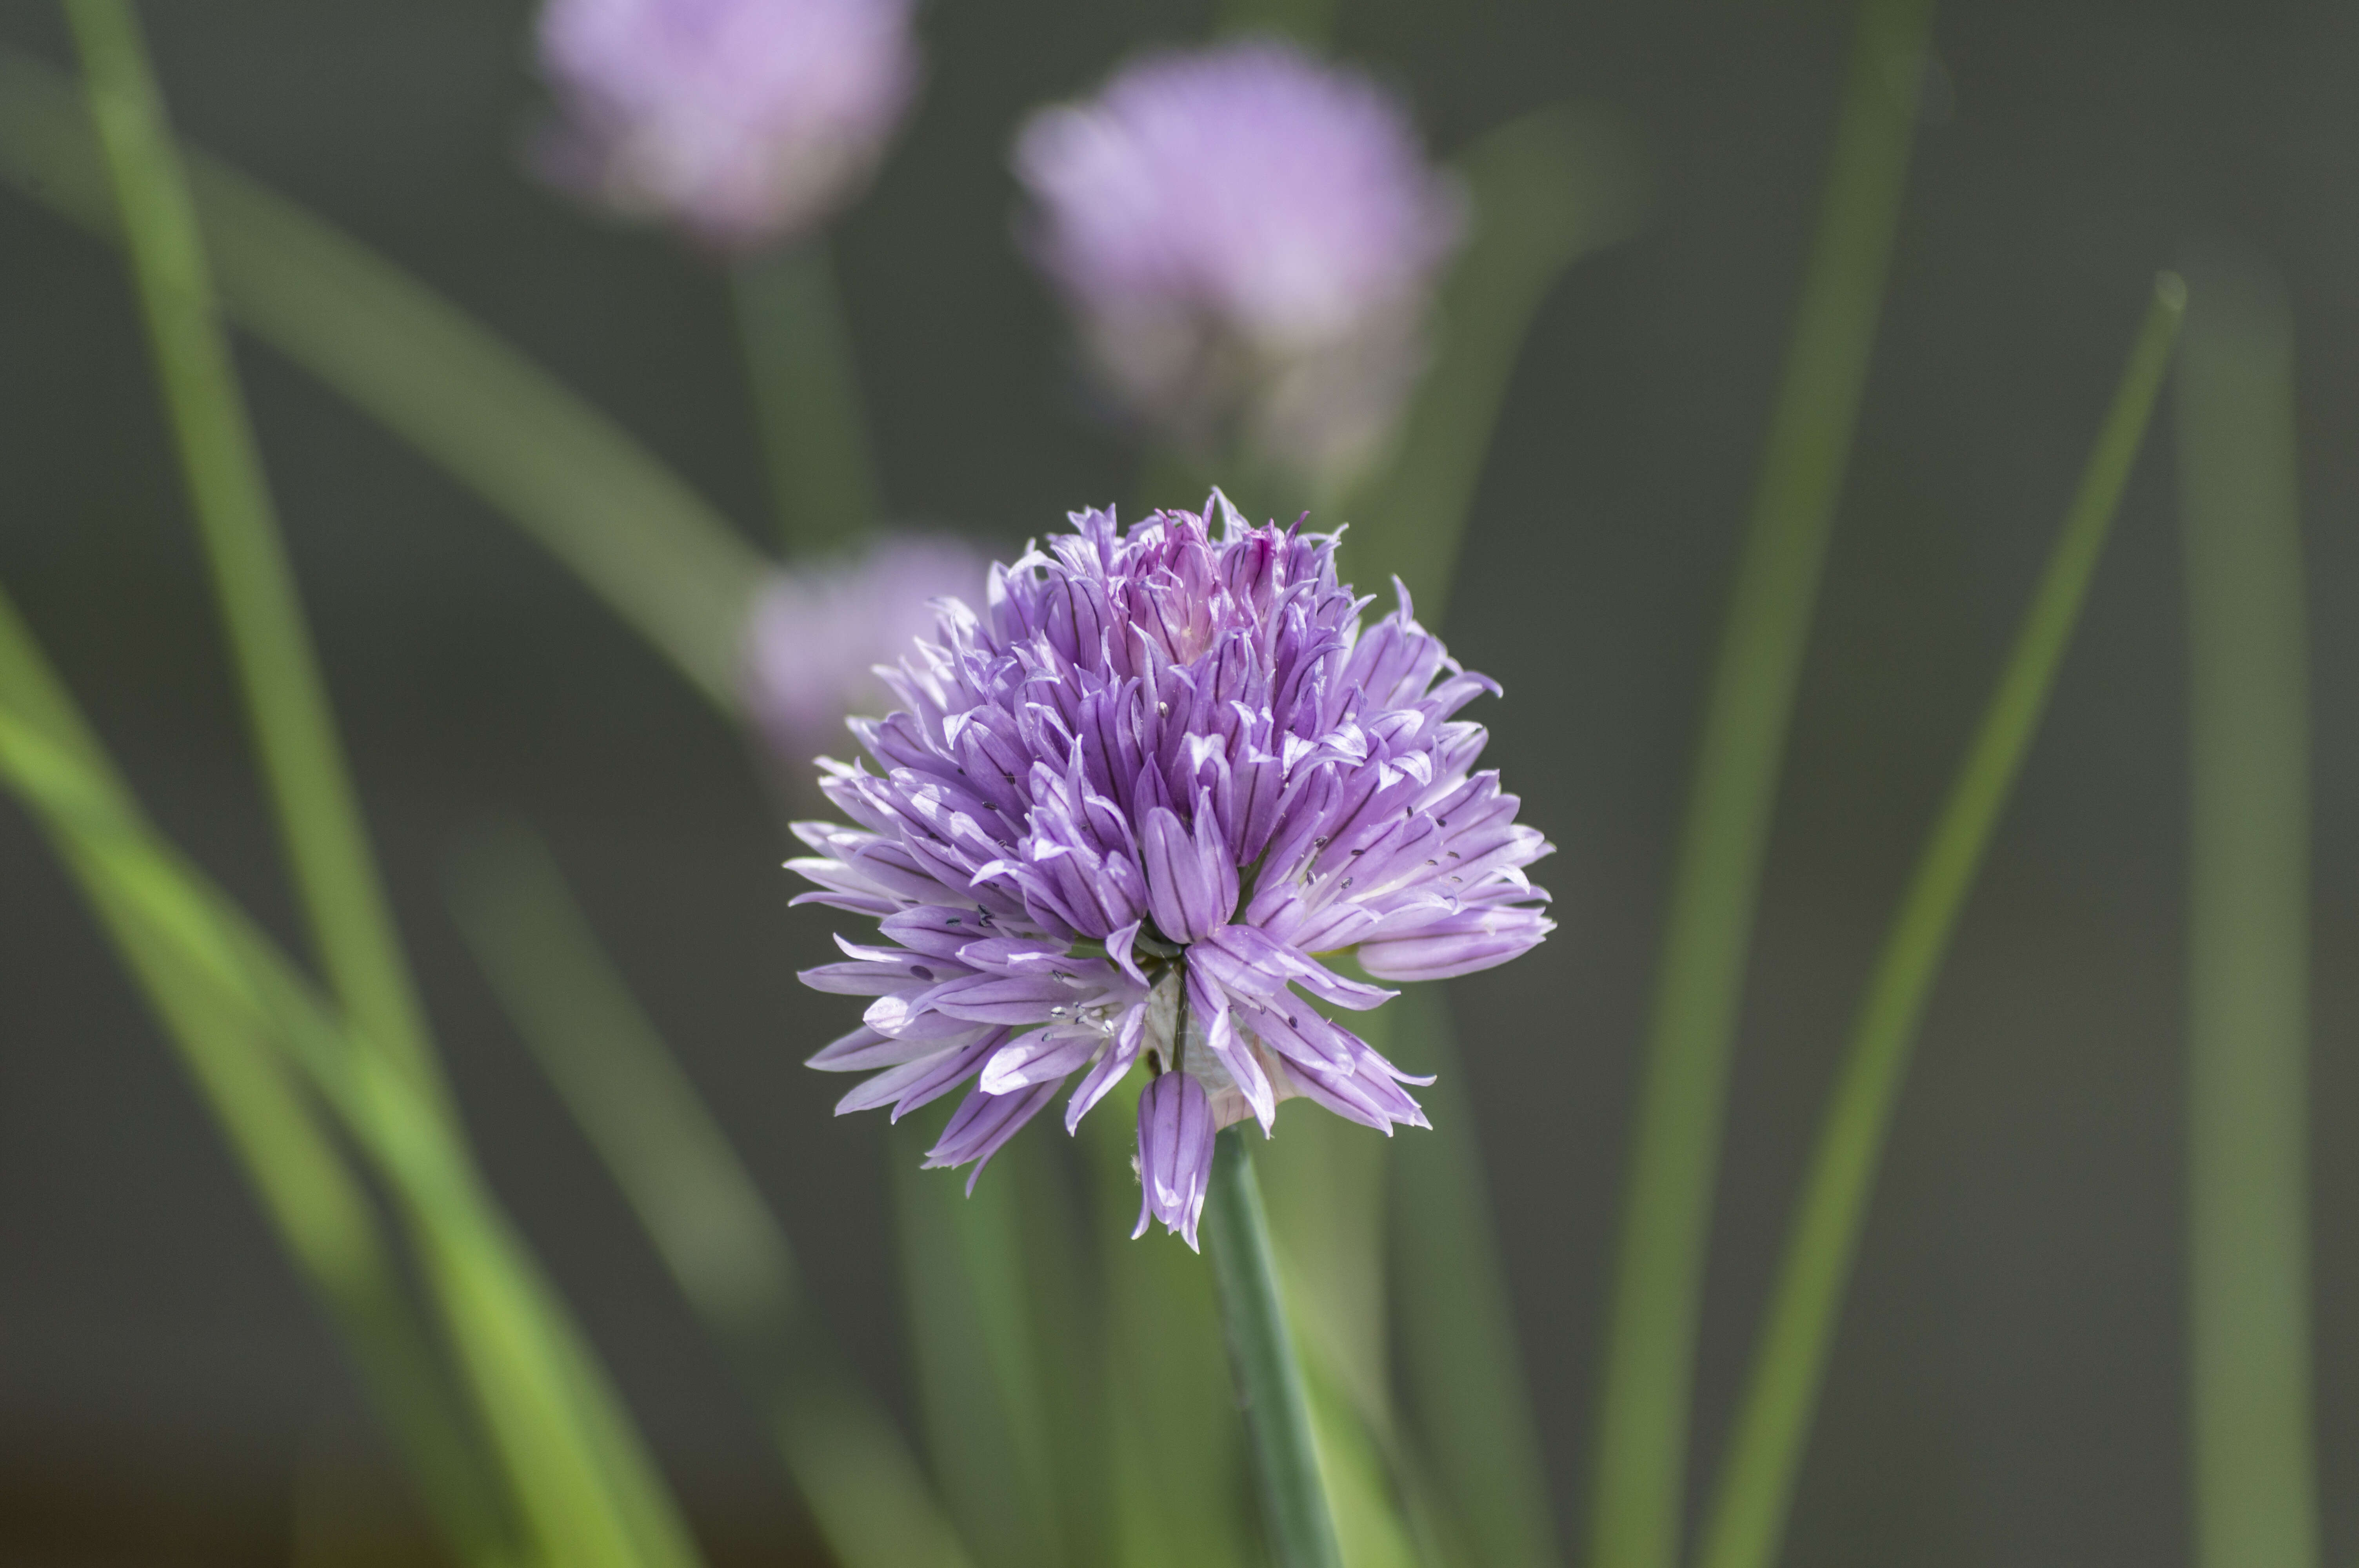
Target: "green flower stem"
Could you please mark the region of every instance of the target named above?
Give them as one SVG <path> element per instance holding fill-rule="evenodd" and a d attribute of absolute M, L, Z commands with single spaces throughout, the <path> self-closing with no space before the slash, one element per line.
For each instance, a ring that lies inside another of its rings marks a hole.
<path fill-rule="evenodd" d="M 67 0 L 66 12 L 84 61 L 91 111 L 110 172 L 164 400 L 245 694 L 247 711 L 294 877 L 326 971 L 355 1028 L 391 1053 L 421 1085 L 441 1093 L 414 989 L 374 865 L 225 338 L 215 309 L 207 260 L 133 9 L 127 0 Z"/>
<path fill-rule="evenodd" d="M 1243 1408 L 1274 1563 L 1277 1568 L 1341 1568 L 1340 1550 L 1321 1476 L 1303 1374 L 1287 1325 L 1265 1209 L 1243 1130 L 1233 1127 L 1217 1135 L 1204 1227 L 1238 1400 Z"/>
<path fill-rule="evenodd" d="M 791 557 L 817 555 L 842 546 L 883 519 L 883 506 L 866 430 L 853 347 L 826 239 L 818 238 L 741 262 L 731 278 L 740 331 L 785 551 Z"/>
<path fill-rule="evenodd" d="M 1696 1338 L 1732 1050 L 1779 771 L 1832 524 L 1853 440 L 1900 211 L 1931 9 L 1930 0 L 1862 0 L 1824 199 L 1702 724 L 1678 856 L 1645 1055 L 1611 1305 L 1592 1499 L 1592 1568 L 1671 1568 L 1679 1554 Z"/>
<path fill-rule="evenodd" d="M 1236 1482 L 1245 1474 L 1247 1440 L 1227 1373 L 1214 1281 L 1201 1258 L 1161 1231 L 1127 1241 L 1143 1195 L 1135 1168 L 1136 1109 L 1144 1075 L 1134 1074 L 1115 1087 L 1078 1129 L 1092 1225 L 1100 1238 L 1104 1414 L 1101 1424 L 1108 1454 L 1114 1550 L 1104 1559 L 1129 1568 L 1184 1568 L 1258 1561 L 1256 1503 Z"/>
<path fill-rule="evenodd" d="M 2189 1317 L 2195 1561 L 2202 1568 L 2311 1568 L 2320 1560 L 2311 1402 L 2308 1184 L 2310 756 L 2303 567 L 2297 484 L 2291 326 L 2280 285 L 2259 259 L 2229 253 L 2196 258 L 2196 299 L 2178 369 L 2178 435 L 2188 610 L 2191 791 L 2188 959 Z"/>
<path fill-rule="evenodd" d="M 1701 1568 L 1768 1568 L 1775 1562 L 1877 1167 L 1920 1017 L 1958 918 L 2037 730 L 2158 394 L 2185 305 L 2185 288 L 2176 276 L 2164 275 L 1995 691 L 1924 849 L 1868 983 L 1804 1183 L 1697 1561 Z"/>
<path fill-rule="evenodd" d="M 1256 1175 L 1265 1195 L 1283 1297 L 1303 1369 L 1323 1476 L 1343 1557 L 1355 1568 L 1440 1568 L 1449 1530 L 1395 1407 L 1390 1293 L 1386 1289 L 1387 1168 L 1401 1152 L 1400 1143 L 1339 1117 L 1313 1113 L 1289 1117 L 1282 1132 L 1256 1149 Z M 1352 1021 L 1369 1046 L 1388 1054 L 1394 1047 L 1386 1026 L 1399 1015 L 1399 1001 Z"/>
<path fill-rule="evenodd" d="M 516 524 L 581 578 L 723 712 L 736 712 L 744 617 L 768 565 L 711 506 L 628 434 L 474 319 L 348 235 L 217 161 L 184 149 L 181 161 L 210 252 L 222 308 L 263 341 L 332 388 Z M 0 49 L 0 180 L 106 239 L 122 232 L 82 95 L 53 69 L 25 54 Z"/>
<path fill-rule="evenodd" d="M 845 1568 L 964 1568 L 967 1560 L 891 1419 L 853 1378 L 798 1289 L 789 1242 L 727 1138 L 603 953 L 541 842 L 518 828 L 484 844 L 459 865 L 452 895 L 462 930 L 509 1015 L 617 1181 L 681 1291 L 755 1400 L 827 1544 Z"/>

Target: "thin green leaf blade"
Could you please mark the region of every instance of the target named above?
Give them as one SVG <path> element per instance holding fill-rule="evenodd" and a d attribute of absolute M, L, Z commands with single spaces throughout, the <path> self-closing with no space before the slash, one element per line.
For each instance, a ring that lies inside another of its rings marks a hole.
<path fill-rule="evenodd" d="M 925 1431 L 943 1494 L 976 1561 L 986 1568 L 1032 1568 L 1066 1560 L 1040 1357 L 1051 1349 L 1040 1341 L 1027 1274 L 1026 1215 L 1017 1202 L 1019 1164 L 1040 1154 L 1019 1141 L 1001 1152 L 968 1195 L 961 1173 L 919 1168 L 942 1118 L 930 1115 L 901 1122 L 887 1140 L 903 1274 Z"/>
<path fill-rule="evenodd" d="M 453 902 L 463 933 L 519 1032 L 612 1172 L 679 1287 L 755 1400 L 831 1548 L 846 1568 L 962 1568 L 966 1557 L 889 1416 L 853 1379 L 840 1352 L 798 1292 L 791 1246 L 741 1159 L 600 947 L 543 844 L 517 827 L 485 838 L 461 860 L 453 876 Z"/>
<path fill-rule="evenodd" d="M 503 513 L 567 566 L 725 713 L 737 707 L 743 624 L 768 565 L 710 505 L 623 429 L 467 314 L 351 237 L 217 160 L 189 150 L 182 157 L 224 309 L 262 341 L 344 396 Z M 51 68 L 18 51 L 0 49 L 0 179 L 102 237 L 117 238 L 103 167 L 81 96 Z"/>
<path fill-rule="evenodd" d="M 1538 1568 L 1561 1561 L 1496 1227 L 1473 1127 L 1473 1108 L 1442 986 L 1411 985 L 1387 1009 L 1395 1048 L 1386 1054 L 1409 1070 L 1436 1076 L 1434 1084 L 1418 1091 L 1433 1130 L 1404 1133 L 1393 1139 L 1391 1180 L 1401 1362 L 1430 1459 L 1467 1564 Z"/>
<path fill-rule="evenodd" d="M 731 276 L 732 291 L 785 554 L 802 558 L 842 547 L 884 518 L 885 509 L 865 422 L 854 351 L 828 239 L 818 238 L 738 262 Z"/>
<path fill-rule="evenodd" d="M 1647 196 L 1632 133 L 1593 106 L 1554 105 L 1515 119 L 1485 135 L 1453 162 L 1469 197 L 1473 234 L 1440 290 L 1439 352 L 1413 395 L 1389 453 L 1344 496 L 1339 516 L 1353 524 L 1344 553 L 1351 576 L 1370 590 L 1397 575 L 1409 585 L 1429 624 L 1441 624 L 1479 477 L 1529 324 L 1552 287 L 1575 261 L 1630 237 L 1643 222 Z"/>
<path fill-rule="evenodd" d="M 44 820 L 212 1113 L 286 1249 L 326 1312 L 443 1537 L 462 1560 L 486 1568 L 512 1561 L 512 1532 L 488 1476 L 480 1441 L 402 1282 L 372 1205 L 342 1153 L 255 1030 L 251 1013 L 223 1003 L 217 989 L 232 961 L 227 944 L 172 898 L 164 878 L 144 877 L 100 847 L 105 827 L 130 807 L 107 779 L 72 762 L 95 745 L 7 600 L 0 598 L 0 763 L 12 786 Z M 161 939 L 149 926 L 158 916 L 184 928 L 179 940 Z"/>
<path fill-rule="evenodd" d="M 2293 332 L 2282 285 L 2259 257 L 2218 244 L 2190 259 L 2195 297 L 2177 370 L 2177 430 L 2188 612 L 2190 792 L 2188 973 L 2189 1351 L 2195 1561 L 2203 1568 L 2313 1568 L 2320 1559 L 2316 1460 L 2312 1433 L 2309 1181 L 2309 678 L 2294 410 Z"/>
<path fill-rule="evenodd" d="M 1826 187 L 1701 730 L 1652 1000 L 1610 1304 L 1591 1500 L 1591 1568 L 1670 1568 L 1680 1559 L 1696 1340 L 1731 1058 L 1778 776 L 1835 508 L 1851 450 L 1898 224 L 1932 8 L 1930 0 L 1861 0 Z"/>
<path fill-rule="evenodd" d="M 1229 1382 L 1212 1281 L 1200 1256 L 1159 1228 L 1131 1240 L 1142 1193 L 1132 1163 L 1140 1076 L 1133 1074 L 1084 1119 L 1077 1133 L 1088 1164 L 1090 1212 L 1100 1251 L 1104 1289 L 1105 1426 L 1114 1506 L 1114 1561 L 1125 1568 L 1193 1568 L 1200 1563 L 1256 1562 L 1257 1530 L 1244 1464 L 1245 1433 Z"/>
<path fill-rule="evenodd" d="M 341 1002 L 362 1032 L 389 1051 L 426 1087 L 441 1093 L 417 997 L 372 857 L 227 342 L 215 310 L 211 271 L 134 10 L 127 0 L 67 0 L 66 12 L 84 59 L 91 116 L 112 185 L 165 406 L 230 640 L 259 760 L 277 815 L 280 837 L 314 939 Z"/>
<path fill-rule="evenodd" d="M 268 1038 L 308 1079 L 380 1174 L 404 1215 L 522 1519 L 544 1556 L 554 1562 L 628 1568 L 692 1568 L 698 1555 L 674 1505 L 585 1346 L 482 1186 L 447 1117 L 411 1076 L 332 1018 L 297 971 L 236 907 L 153 834 L 96 748 L 69 750 L 23 720 L 0 712 L 0 777 L 44 816 L 92 896 L 136 921 L 142 937 L 164 946 L 249 1033 Z M 30 709 L 54 713 L 68 705 L 55 688 L 36 693 Z M 24 678 L 23 663 L 0 661 L 0 677 Z"/>
<path fill-rule="evenodd" d="M 2165 274 L 1996 688 L 1917 866 L 1869 980 L 1806 1175 L 1697 1559 L 1700 1568 L 1768 1568 L 1775 1562 L 1880 1157 L 1919 1020 L 1956 923 L 2038 725 L 2158 395 L 2185 305 L 2184 285 Z"/>

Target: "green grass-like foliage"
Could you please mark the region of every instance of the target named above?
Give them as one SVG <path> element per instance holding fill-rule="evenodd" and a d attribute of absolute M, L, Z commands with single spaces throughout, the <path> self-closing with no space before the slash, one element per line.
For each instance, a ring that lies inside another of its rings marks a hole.
<path fill-rule="evenodd" d="M 890 1416 L 856 1379 L 799 1284 L 790 1242 L 736 1152 L 602 948 L 543 844 L 520 827 L 486 837 L 458 862 L 452 879 L 454 908 L 470 946 L 516 1028 L 622 1189 L 669 1271 L 745 1390 L 832 1552 L 844 1568 L 966 1568 L 968 1559 Z"/>
<path fill-rule="evenodd" d="M 1870 977 L 1808 1170 L 1697 1560 L 1701 1568 L 1768 1568 L 1775 1562 L 1886 1137 L 1924 1008 L 1955 925 L 2040 721 L 2160 389 L 2187 299 L 2180 278 L 2164 274 L 1998 684 L 1930 837 Z"/>
<path fill-rule="evenodd" d="M 1591 1568 L 1671 1568 L 1680 1556 L 1696 1339 L 1733 1047 L 1767 839 L 1804 650 L 1864 385 L 1898 222 L 1931 11 L 1930 0 L 1862 0 L 1827 182 L 1705 708 L 1677 857 L 1645 1051 L 1607 1333 L 1591 1502 Z"/>
<path fill-rule="evenodd" d="M 381 1045 L 352 1030 L 294 965 L 242 911 L 148 825 L 10 610 L 0 604 L 0 776 L 41 822 L 136 973 L 159 975 L 168 1025 L 207 1019 L 203 1038 L 174 1032 L 187 1057 L 245 1044 L 231 1065 L 277 1117 L 224 1119 L 249 1172 L 267 1173 L 269 1206 L 310 1224 L 298 1254 L 316 1280 L 335 1284 L 333 1241 L 356 1230 L 292 1184 L 327 1173 L 330 1192 L 351 1184 L 305 1149 L 327 1147 L 269 1084 L 273 1074 L 298 1080 L 327 1110 L 390 1196 L 459 1363 L 458 1368 L 517 1530 L 511 1544 L 491 1544 L 451 1477 L 470 1463 L 459 1417 L 394 1422 L 434 1509 L 469 1560 L 689 1568 L 699 1555 L 604 1375 L 486 1188 L 449 1115 Z M 352 1339 L 365 1363 L 397 1370 L 390 1333 Z M 402 1322 L 383 1300 L 362 1303 L 397 1327 Z M 424 1398 L 433 1380 L 397 1392 Z M 440 1446 L 421 1453 L 419 1433 Z"/>
<path fill-rule="evenodd" d="M 633 438 L 575 393 L 442 297 L 340 230 L 216 159 L 183 148 L 188 187 L 224 312 L 265 343 L 333 389 L 503 513 L 566 565 L 722 710 L 735 711 L 743 617 L 767 563 L 723 516 Z M 120 238 L 105 171 L 82 96 L 53 68 L 17 51 L 0 50 L 0 179 L 92 232 Z"/>
<path fill-rule="evenodd" d="M 2259 259 L 2222 245 L 2191 258 L 2195 297 L 2177 373 L 2177 431 L 2188 611 L 2190 794 L 2188 958 L 2189 1402 L 2195 1560 L 2201 1568 L 2312 1568 L 2321 1559 L 2311 1391 L 2309 1163 L 2310 749 L 2307 622 L 2295 438 L 2292 325 L 2281 284 Z"/>

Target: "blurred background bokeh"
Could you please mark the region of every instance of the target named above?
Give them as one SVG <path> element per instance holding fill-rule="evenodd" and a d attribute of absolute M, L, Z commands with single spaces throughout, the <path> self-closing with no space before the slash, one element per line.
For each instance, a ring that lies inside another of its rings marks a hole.
<path fill-rule="evenodd" d="M 1699 1371 L 1698 1464 L 1719 1454 L 1792 1194 L 1862 977 L 2002 655 L 2159 266 L 2219 235 L 2253 247 L 2283 273 L 2293 319 L 2313 665 L 2316 1373 L 2325 1555 L 2359 1550 L 2359 1156 L 2339 1130 L 2359 1108 L 2359 17 L 2333 5 L 1956 0 L 1940 9 L 1906 218 L 1783 784 L 1741 1038 Z M 1491 756 L 1560 851 L 1542 871 L 1561 929 L 1526 960 L 1451 986 L 1561 1530 L 1580 1540 L 1603 1300 L 1636 1056 L 1695 718 L 1823 169 L 1850 13 L 1832 2 L 1633 5 L 1344 0 L 1338 49 L 1403 90 L 1441 154 L 1526 110 L 1567 98 L 1606 106 L 1634 129 L 1654 194 L 1644 232 L 1575 266 L 1548 297 L 1521 357 L 1479 489 L 1446 632 L 1458 656 L 1501 679 Z M 605 1353 L 718 1563 L 797 1561 L 811 1529 L 615 1188 L 518 1043 L 454 931 L 443 880 L 454 849 L 491 818 L 528 816 L 788 1225 L 809 1282 L 878 1388 L 909 1398 L 881 1119 L 830 1116 L 843 1085 L 799 1065 L 845 1009 L 794 982 L 831 921 L 788 909 L 774 795 L 743 739 L 516 530 L 317 384 L 248 340 L 239 361 L 370 818 L 466 1115 L 492 1178 Z M 2187 771 L 2180 553 L 2167 419 L 2149 440 L 2045 725 L 1933 1001 L 1875 1200 L 1787 1546 L 1793 1563 L 2171 1564 L 2190 1561 L 2181 1219 Z M 0 1562 L 412 1562 L 422 1529 L 340 1357 L 197 1101 L 39 836 L 13 806 L 0 812 Z M 765 476 L 723 274 L 669 237 L 604 224 L 531 179 L 519 153 L 543 107 L 523 3 L 312 5 L 148 6 L 150 42 L 180 131 L 357 234 L 511 337 L 759 535 Z M 835 239 L 890 514 L 1007 548 L 1137 489 L 1137 456 L 1085 396 L 1054 305 L 1012 241 L 1011 135 L 1034 104 L 1082 92 L 1141 46 L 1204 37 L 1211 13 L 1184 0 L 962 0 L 921 14 L 929 72 L 912 124 Z M 0 193 L 0 573 L 166 829 L 283 935 L 296 931 L 119 257 L 26 199 Z M 4 0 L 0 43 L 71 59 L 50 5 Z"/>

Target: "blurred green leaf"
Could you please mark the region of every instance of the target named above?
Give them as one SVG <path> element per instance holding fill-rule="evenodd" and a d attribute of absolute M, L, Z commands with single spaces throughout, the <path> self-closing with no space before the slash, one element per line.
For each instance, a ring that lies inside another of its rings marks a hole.
<path fill-rule="evenodd" d="M 88 102 L 113 189 L 168 422 L 229 637 L 262 772 L 277 811 L 280 838 L 314 940 L 341 1003 L 354 1022 L 435 1095 L 444 1092 L 366 838 L 227 343 L 216 313 L 210 273 L 136 15 L 127 0 L 67 0 L 65 9 L 85 62 Z"/>
<path fill-rule="evenodd" d="M 2188 976 L 2189 1318 L 2195 1562 L 2202 1568 L 2313 1568 L 2320 1557 L 2312 1401 L 2309 1189 L 2310 695 L 2295 411 L 2292 323 L 2281 283 L 2260 257 L 2219 243 L 2190 257 L 2194 299 L 2177 371 L 2179 456 L 2189 623 L 2190 791 Z"/>
<path fill-rule="evenodd" d="M 1351 487 L 1336 514 L 1353 525 L 1344 554 L 1351 576 L 1368 590 L 1397 575 L 1412 588 L 1428 624 L 1442 624 L 1477 481 L 1491 447 L 1499 412 L 1531 322 L 1552 287 L 1574 261 L 1635 234 L 1644 219 L 1647 197 L 1636 138 L 1616 118 L 1593 106 L 1557 105 L 1510 121 L 1473 144 L 1453 164 L 1470 197 L 1472 236 L 1442 285 L 1438 310 L 1439 352 L 1413 395 L 1388 456 Z"/>
<path fill-rule="evenodd" d="M 635 1435 L 603 1398 L 574 1339 L 472 1184 L 348 779 L 214 301 L 204 249 L 130 0 L 67 0 L 65 10 L 86 67 L 90 110 L 113 186 L 167 405 L 298 885 L 357 1044 L 315 1059 L 356 1076 L 344 1101 L 321 1084 L 364 1147 L 373 1147 L 416 1219 L 418 1242 L 527 1518 L 551 1555 L 589 1564 L 689 1563 L 695 1555 Z M 189 952 L 214 942 L 201 892 L 172 883 L 168 862 L 114 831 L 92 853 L 121 888 L 147 893 Z M 291 1038 L 341 1033 L 291 979 L 275 989 L 304 1022 Z M 398 1077 L 410 1097 L 389 1108 L 378 1079 Z M 18 745 L 18 781 L 37 780 Z M 364 1122 L 364 1109 L 394 1121 Z"/>
<path fill-rule="evenodd" d="M 1016 1165 L 1038 1154 L 1020 1139 L 998 1154 L 969 1196 L 962 1191 L 967 1173 L 919 1168 L 948 1112 L 940 1105 L 897 1125 L 887 1141 L 920 1404 L 937 1473 L 962 1535 L 984 1568 L 1033 1568 L 1065 1562 L 1041 1357 L 1061 1349 L 1042 1345 L 1031 1298 Z"/>
<path fill-rule="evenodd" d="M 1105 1284 L 1107 1441 L 1112 1461 L 1116 1561 L 1124 1568 L 1195 1568 L 1203 1564 L 1263 1562 L 1244 1465 L 1244 1433 L 1229 1377 L 1211 1280 L 1201 1259 L 1159 1227 L 1132 1240 L 1142 1194 L 1131 1163 L 1141 1075 L 1114 1087 L 1081 1125 L 1078 1141 L 1088 1165 L 1093 1231 L 1099 1239 Z"/>
<path fill-rule="evenodd" d="M 1548 1488 L 1471 1102 L 1441 985 L 1411 985 L 1387 1007 L 1387 1054 L 1408 1070 L 1435 1075 L 1435 1084 L 1417 1091 L 1433 1130 L 1403 1131 L 1393 1140 L 1390 1176 L 1401 1362 L 1436 1488 L 1448 1505 L 1450 1543 L 1468 1568 L 1538 1568 L 1560 1561 Z"/>
<path fill-rule="evenodd" d="M 327 1312 L 440 1530 L 462 1561 L 486 1568 L 515 1562 L 510 1527 L 475 1429 L 408 1292 L 367 1192 L 308 1101 L 296 1090 L 250 1012 L 225 1005 L 204 974 L 191 972 L 181 945 L 158 937 L 68 829 L 51 820 L 50 838 L 92 896 L 93 905 L 208 1103 L 288 1251 Z M 66 817 L 100 823 L 137 810 L 106 778 L 85 772 L 78 783 L 57 758 L 91 757 L 97 747 L 11 606 L 0 597 L 0 717 L 19 763 L 46 776 L 45 795 Z"/>
<path fill-rule="evenodd" d="M 1898 225 L 1932 15 L 1931 0 L 1861 0 L 1823 196 L 1699 736 L 1650 1010 L 1612 1288 L 1594 1453 L 1589 1568 L 1672 1568 L 1680 1556 L 1696 1342 L 1732 1054 L 1768 835 L 1795 697 L 1834 515 L 1851 451 Z"/>
<path fill-rule="evenodd" d="M 351 237 L 213 158 L 183 149 L 182 159 L 224 309 L 255 336 L 345 396 L 517 524 L 573 570 L 725 712 L 736 708 L 741 630 L 767 564 L 713 509 L 619 427 L 458 308 Z M 82 97 L 60 73 L 27 54 L 0 49 L 0 179 L 101 236 L 116 236 L 105 172 Z"/>
<path fill-rule="evenodd" d="M 68 748 L 24 714 L 71 710 L 54 688 L 20 702 L 16 693 L 43 672 L 17 659 L 0 668 L 8 684 L 0 712 L 0 775 L 42 818 L 94 903 L 176 957 L 183 977 L 248 1033 L 273 1041 L 333 1111 L 399 1205 L 527 1525 L 550 1563 L 689 1568 L 698 1556 L 667 1491 L 582 1340 L 490 1198 L 442 1109 L 378 1047 L 339 1024 L 304 979 L 236 907 L 149 829 L 96 749 Z"/>
<path fill-rule="evenodd" d="M 967 1559 L 890 1417 L 855 1378 L 798 1285 L 788 1240 L 733 1146 L 603 953 L 541 841 L 519 827 L 484 838 L 454 867 L 453 904 L 473 949 L 516 1025 L 614 1176 L 675 1280 L 755 1401 L 831 1549 L 846 1568 L 962 1568 Z"/>
<path fill-rule="evenodd" d="M 2042 717 L 2162 384 L 2187 298 L 2180 280 L 2164 274 L 1995 690 L 1928 840 L 1871 975 L 1812 1155 L 1698 1554 L 1699 1568 L 1769 1568 L 1776 1559 L 1880 1157 L 1921 1015 L 1959 916 Z"/>
<path fill-rule="evenodd" d="M 828 241 L 824 236 L 739 261 L 731 277 L 738 323 L 785 552 L 800 558 L 841 547 L 886 517 L 881 490 L 873 464 L 853 348 Z"/>
<path fill-rule="evenodd" d="M 1386 1172 L 1397 1141 L 1305 1102 L 1281 1107 L 1277 1132 L 1255 1151 L 1292 1313 L 1316 1327 L 1321 1358 L 1330 1364 L 1353 1408 L 1388 1413 L 1391 1401 L 1385 1242 Z M 1393 1007 L 1350 1020 L 1373 1046 L 1386 1050 Z"/>
<path fill-rule="evenodd" d="M 1108 1300 L 1100 1253 L 1114 1238 L 1091 1232 L 1085 1204 L 1085 1160 L 1060 1153 L 1058 1137 L 1027 1133 L 1031 1141 L 1007 1172 L 1016 1183 L 1025 1254 L 1051 1465 L 1067 1561 L 1078 1566 L 1115 1562 L 1114 1468 L 1109 1444 L 1107 1394 Z M 1060 1114 L 1053 1103 L 1044 1117 Z"/>

